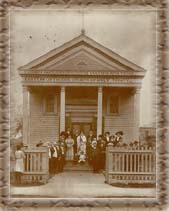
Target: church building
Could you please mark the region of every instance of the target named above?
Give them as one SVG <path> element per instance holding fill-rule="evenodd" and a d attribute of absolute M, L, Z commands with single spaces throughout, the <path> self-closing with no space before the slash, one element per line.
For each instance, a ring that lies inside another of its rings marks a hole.
<path fill-rule="evenodd" d="M 59 47 L 54 49 L 25 65 L 19 68 L 19 73 L 22 79 L 23 93 L 23 140 L 26 145 L 34 146 L 40 141 L 44 142 L 49 141 L 57 141 L 61 131 L 65 131 L 68 126 L 72 131 L 79 130 L 83 130 L 86 135 L 88 135 L 89 130 L 93 130 L 96 135 L 102 134 L 107 131 L 114 133 L 120 130 L 124 132 L 124 141 L 129 142 L 139 139 L 139 121 L 140 91 L 143 78 L 146 72 L 144 69 L 122 57 L 111 50 L 105 47 L 83 33 Z"/>

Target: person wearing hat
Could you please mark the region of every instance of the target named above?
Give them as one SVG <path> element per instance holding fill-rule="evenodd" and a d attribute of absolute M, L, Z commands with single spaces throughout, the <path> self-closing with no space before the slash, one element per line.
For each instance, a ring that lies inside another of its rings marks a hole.
<path fill-rule="evenodd" d="M 64 138 L 68 138 L 70 134 L 71 135 L 72 135 L 70 127 L 69 126 L 66 130 L 65 135 L 66 137 Z"/>
<path fill-rule="evenodd" d="M 65 163 L 65 153 L 66 155 L 65 144 L 63 142 L 59 142 L 57 146 L 58 152 L 58 169 L 57 167 L 58 172 L 63 172 L 63 170 Z"/>
<path fill-rule="evenodd" d="M 39 141 L 36 145 L 36 147 L 40 147 L 43 146 L 43 143 L 40 139 L 40 143 Z"/>
<path fill-rule="evenodd" d="M 106 131 L 108 132 L 105 132 L 105 134 L 104 138 L 106 142 L 106 144 L 108 144 L 110 140 L 110 132 Z"/>
<path fill-rule="evenodd" d="M 114 145 L 117 146 L 121 146 L 123 141 L 123 135 L 124 135 L 123 131 L 119 131 L 115 133 L 115 140 Z"/>
<path fill-rule="evenodd" d="M 108 145 L 113 145 L 114 147 L 116 142 L 115 141 L 116 137 L 113 133 L 110 137 L 110 141 L 109 141 Z"/>

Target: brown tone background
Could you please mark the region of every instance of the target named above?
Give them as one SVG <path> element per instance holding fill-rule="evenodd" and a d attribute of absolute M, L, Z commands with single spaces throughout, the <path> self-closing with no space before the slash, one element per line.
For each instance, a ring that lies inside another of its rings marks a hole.
<path fill-rule="evenodd" d="M 167 186 L 168 158 L 169 160 L 167 144 L 168 138 L 168 110 L 169 106 L 168 97 L 169 90 L 168 81 L 169 74 L 168 73 L 169 68 L 167 60 L 169 46 L 167 42 L 168 31 L 167 20 L 167 2 L 163 0 L 95 0 L 91 1 L 87 0 L 46 0 L 12 0 L 6 1 L 2 0 L 0 4 L 0 14 L 1 34 L 0 52 L 1 56 L 0 60 L 1 64 L 0 94 L 1 100 L 1 115 L 0 119 L 1 125 L 1 137 L 0 164 L 1 162 L 0 173 L 1 182 L 0 187 L 2 202 L 1 206 L 3 210 L 8 210 L 12 211 L 17 210 L 49 210 L 46 206 L 51 206 L 50 210 L 82 210 L 90 211 L 97 210 L 125 210 L 129 211 L 136 210 L 167 210 L 168 189 Z M 9 71 L 8 67 L 9 61 L 8 52 L 9 54 L 8 45 L 8 9 L 14 7 L 18 8 L 39 7 L 37 6 L 46 8 L 60 7 L 70 8 L 71 7 L 85 7 L 116 8 L 150 8 L 154 9 L 158 8 L 159 21 L 158 26 L 159 39 L 158 40 L 158 74 L 157 78 L 158 88 L 157 90 L 158 94 L 158 100 L 157 104 L 158 112 L 157 111 L 158 119 L 158 128 L 157 132 L 158 136 L 157 148 L 158 158 L 157 162 L 158 168 L 158 176 L 157 180 L 158 190 L 158 200 L 155 202 L 146 202 L 142 203 L 138 206 L 139 201 L 133 202 L 127 202 L 124 200 L 123 206 L 117 199 L 116 203 L 106 199 L 104 201 L 98 200 L 88 201 L 90 200 L 60 200 L 56 202 L 49 200 L 46 202 L 42 200 L 38 201 L 31 200 L 27 201 L 22 199 L 12 201 L 8 200 L 9 192 L 9 177 L 8 173 L 9 153 L 9 143 L 8 139 L 9 135 L 9 77 Z M 46 207 L 40 208 L 43 203 Z M 23 208 L 25 206 L 29 207 L 29 209 Z M 70 208 L 60 208 L 65 206 Z M 86 206 L 87 207 L 79 208 L 82 206 Z M 71 208 L 71 206 L 77 206 L 75 207 Z"/>

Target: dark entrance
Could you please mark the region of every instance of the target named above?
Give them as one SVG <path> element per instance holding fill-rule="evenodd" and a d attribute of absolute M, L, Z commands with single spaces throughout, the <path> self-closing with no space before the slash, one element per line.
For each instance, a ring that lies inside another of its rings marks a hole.
<path fill-rule="evenodd" d="M 83 131 L 86 136 L 88 136 L 90 130 L 92 130 L 92 123 L 87 123 L 79 122 L 81 123 L 78 122 L 76 123 L 72 123 L 72 131 L 74 135 L 76 130 L 77 131 L 78 129 L 78 132 Z"/>
<path fill-rule="evenodd" d="M 69 89 L 67 89 L 66 96 L 66 128 L 70 127 L 72 132 L 75 133 L 76 130 L 84 132 L 87 137 L 91 129 L 96 135 L 97 125 L 96 117 L 97 115 L 97 87 L 69 87 Z"/>

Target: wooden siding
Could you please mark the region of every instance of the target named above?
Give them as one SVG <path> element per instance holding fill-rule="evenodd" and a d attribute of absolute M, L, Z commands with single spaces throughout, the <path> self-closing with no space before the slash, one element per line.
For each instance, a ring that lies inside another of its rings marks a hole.
<path fill-rule="evenodd" d="M 31 103 L 30 110 L 31 108 L 30 117 L 30 145 L 34 145 L 40 141 L 40 140 L 43 142 L 52 141 L 56 141 L 54 140 L 58 139 L 59 129 L 59 107 L 56 114 L 45 114 L 43 108 L 43 103 L 44 95 L 37 92 L 32 92 L 31 95 L 31 100 L 30 98 Z M 56 98 L 59 99 L 59 98 L 60 97 Z"/>
<path fill-rule="evenodd" d="M 110 133 L 114 133 L 120 130 L 122 130 L 124 133 L 124 141 L 128 142 L 133 141 L 133 129 L 134 121 L 133 123 L 134 118 L 133 105 L 134 107 L 133 96 L 129 93 L 124 95 L 120 95 L 119 112 L 119 114 L 112 115 L 107 113 L 105 108 L 104 126 L 104 132 L 109 131 Z"/>
<path fill-rule="evenodd" d="M 55 114 L 45 114 L 43 110 L 43 102 L 44 96 L 48 95 L 50 90 L 40 90 L 36 89 L 31 91 L 30 98 L 30 145 L 34 145 L 40 141 L 40 140 L 44 142 L 57 140 L 59 136 L 59 122 L 60 116 L 59 118 L 60 109 L 59 107 L 60 103 L 60 99 L 59 88 L 57 91 L 52 90 L 56 95 L 58 101 L 56 107 L 57 105 L 57 110 Z M 120 96 L 119 107 L 119 114 L 114 115 L 107 113 L 107 98 L 110 92 L 104 89 L 103 110 L 103 132 L 109 131 L 110 133 L 114 133 L 121 129 L 124 133 L 124 141 L 128 142 L 133 141 L 134 111 L 133 113 L 134 104 L 134 100 L 133 96 L 129 90 L 125 91 L 119 91 L 118 95 Z M 86 122 L 92 122 L 94 118 L 97 118 L 97 99 L 93 97 L 88 99 L 88 101 L 84 101 L 80 99 L 78 105 L 72 97 L 72 103 L 70 98 L 66 99 L 66 117 L 76 118 L 71 120 L 75 121 L 77 118 L 83 120 Z M 111 89 L 111 93 L 115 90 Z M 92 101 L 89 103 L 90 99 Z"/>

